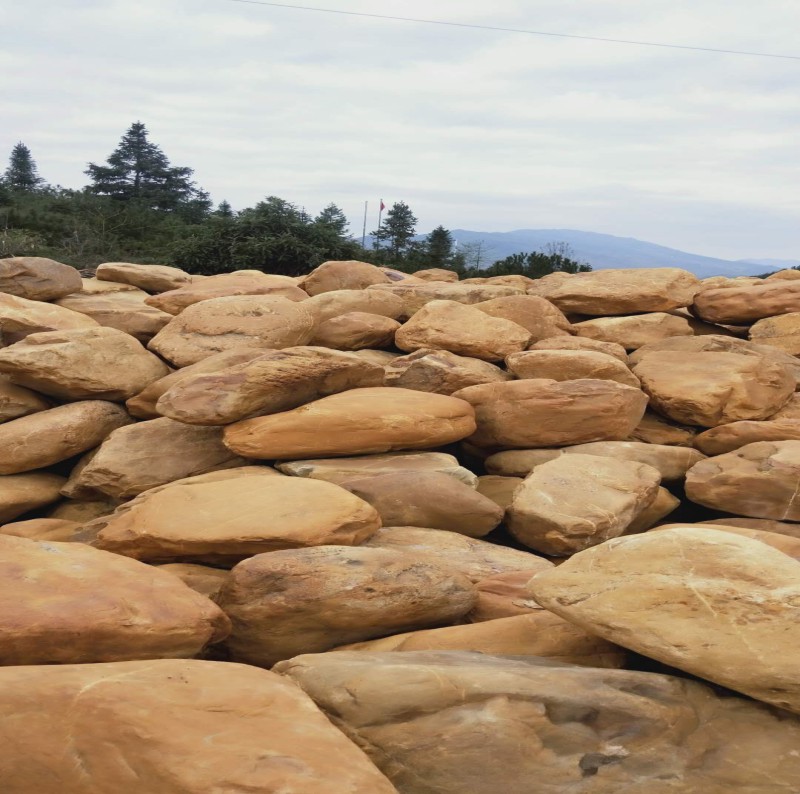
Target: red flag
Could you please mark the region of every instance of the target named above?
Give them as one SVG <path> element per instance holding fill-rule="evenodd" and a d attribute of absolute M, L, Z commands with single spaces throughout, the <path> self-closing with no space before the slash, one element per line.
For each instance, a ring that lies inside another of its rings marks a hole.
<path fill-rule="evenodd" d="M 381 200 L 380 205 L 380 209 L 381 213 L 385 208 L 385 205 L 383 201 L 384 200 Z"/>

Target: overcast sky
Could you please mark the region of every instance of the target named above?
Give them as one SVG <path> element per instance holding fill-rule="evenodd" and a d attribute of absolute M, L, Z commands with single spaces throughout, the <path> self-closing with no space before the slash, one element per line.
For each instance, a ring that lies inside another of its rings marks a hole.
<path fill-rule="evenodd" d="M 437 225 L 495 232 L 523 228 L 570 228 L 634 237 L 710 256 L 800 258 L 800 60 L 783 60 L 620 45 L 371 19 L 214 0 L 4 0 L 1 64 L 0 158 L 20 139 L 30 147 L 45 179 L 69 187 L 83 186 L 87 161 L 103 162 L 131 122 L 141 119 L 173 164 L 194 167 L 196 179 L 214 197 L 241 209 L 268 195 L 282 196 L 314 213 L 331 201 L 343 207 L 360 237 L 364 200 L 370 200 L 368 231 L 376 226 L 378 200 L 408 202 L 424 233 Z M 792 0 L 510 0 L 311 0 L 310 5 L 345 10 L 586 35 L 800 55 L 800 1 Z"/>

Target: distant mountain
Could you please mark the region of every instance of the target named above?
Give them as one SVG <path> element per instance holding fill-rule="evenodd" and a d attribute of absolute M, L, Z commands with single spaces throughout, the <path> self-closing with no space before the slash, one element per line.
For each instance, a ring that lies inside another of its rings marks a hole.
<path fill-rule="evenodd" d="M 738 260 L 739 262 L 749 264 L 760 265 L 771 268 L 773 270 L 786 269 L 800 267 L 800 260 L 776 259 L 764 258 L 766 259 L 748 259 Z"/>
<path fill-rule="evenodd" d="M 780 264 L 781 260 L 744 260 L 734 261 L 702 256 L 639 240 L 598 233 L 566 229 L 526 229 L 507 232 L 485 232 L 457 229 L 451 231 L 459 246 L 483 241 L 486 245 L 486 266 L 492 262 L 518 252 L 544 251 L 548 244 L 566 243 L 571 248 L 574 258 L 589 263 L 594 269 L 621 268 L 675 267 L 686 269 L 703 278 L 716 275 L 737 276 L 758 275 L 792 265 Z"/>

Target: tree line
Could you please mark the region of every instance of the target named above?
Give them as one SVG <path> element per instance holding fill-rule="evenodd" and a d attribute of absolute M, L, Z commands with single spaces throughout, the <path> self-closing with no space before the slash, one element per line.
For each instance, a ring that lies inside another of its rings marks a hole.
<path fill-rule="evenodd" d="M 85 173 L 90 182 L 79 190 L 49 185 L 41 175 L 30 149 L 20 141 L 11 152 L 7 169 L 0 178 L 0 256 L 45 256 L 85 269 L 106 261 L 172 264 L 198 274 L 216 274 L 244 268 L 298 276 L 324 261 L 334 259 L 357 259 L 409 271 L 441 266 L 458 272 L 462 277 L 519 274 L 535 277 L 558 271 L 574 273 L 592 269 L 576 260 L 565 246 L 555 246 L 544 252 L 521 253 L 492 262 L 483 242 L 457 247 L 450 231 L 440 225 L 422 239 L 416 234 L 417 219 L 405 201 L 394 202 L 365 247 L 350 235 L 344 212 L 332 202 L 314 215 L 279 197 L 269 196 L 251 207 L 235 211 L 226 200 L 214 205 L 209 194 L 195 183 L 193 168 L 172 165 L 160 147 L 151 141 L 144 123 L 133 123 L 104 163 L 88 163 Z"/>

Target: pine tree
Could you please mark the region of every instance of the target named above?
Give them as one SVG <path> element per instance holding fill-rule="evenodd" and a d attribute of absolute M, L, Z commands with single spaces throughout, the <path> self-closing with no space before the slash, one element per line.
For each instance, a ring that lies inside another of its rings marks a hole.
<path fill-rule="evenodd" d="M 447 267 L 451 262 L 454 243 L 454 239 L 450 231 L 440 225 L 431 231 L 427 236 L 425 241 L 426 249 L 426 256 L 429 267 Z"/>
<path fill-rule="evenodd" d="M 29 149 L 24 143 L 20 142 L 13 147 L 9 160 L 9 165 L 3 177 L 3 181 L 9 189 L 19 191 L 32 191 L 43 185 L 44 181 L 38 174 L 38 169 Z"/>
<path fill-rule="evenodd" d="M 331 203 L 324 208 L 314 220 L 315 223 L 331 228 L 337 235 L 346 236 L 349 224 L 344 212 L 335 204 Z"/>
<path fill-rule="evenodd" d="M 414 237 L 417 220 L 407 203 L 401 201 L 393 204 L 378 230 L 372 232 L 378 247 L 382 247 L 379 243 L 388 242 L 388 261 L 393 264 L 400 264 Z"/>
<path fill-rule="evenodd" d="M 234 212 L 230 204 L 227 200 L 222 200 L 218 205 L 216 209 L 213 213 L 214 215 L 225 218 L 230 218 L 234 217 Z"/>

